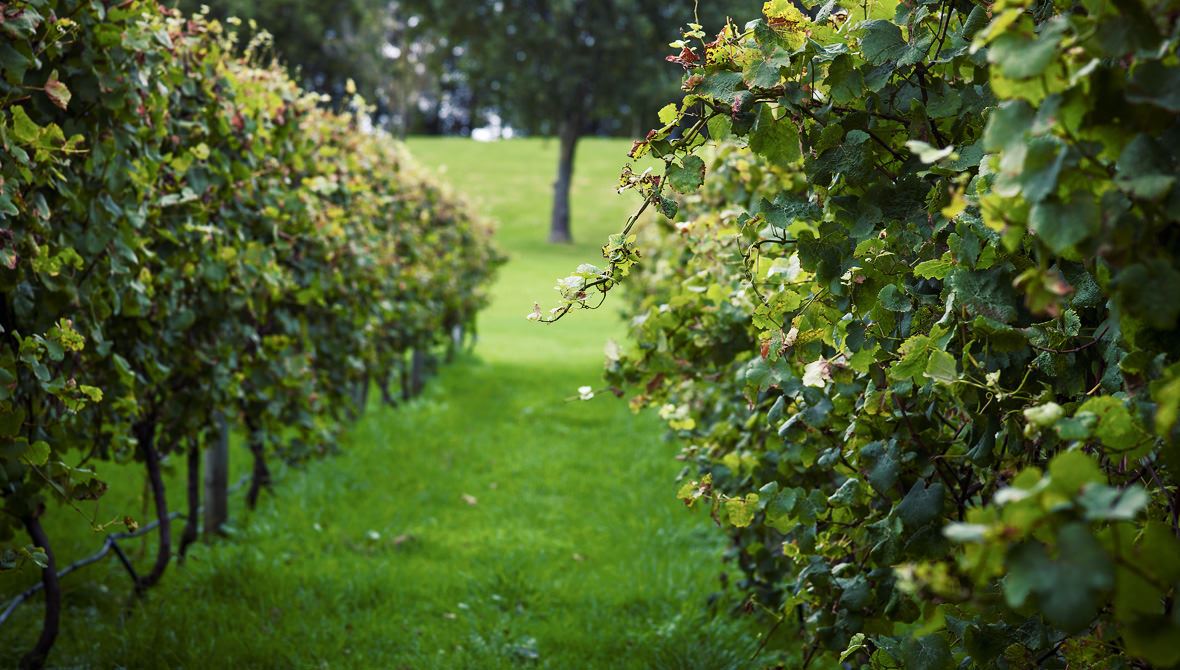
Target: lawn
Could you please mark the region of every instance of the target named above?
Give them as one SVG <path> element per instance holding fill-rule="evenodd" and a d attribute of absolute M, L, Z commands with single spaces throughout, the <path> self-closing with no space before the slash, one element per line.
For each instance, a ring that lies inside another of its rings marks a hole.
<path fill-rule="evenodd" d="M 756 623 L 712 614 L 708 602 L 720 589 L 722 537 L 701 514 L 688 512 L 673 498 L 678 465 L 655 417 L 634 414 L 610 395 L 587 402 L 572 400 L 578 386 L 599 384 L 603 343 L 623 332 L 616 312 L 609 307 L 548 327 L 524 319 L 534 301 L 549 302 L 554 281 L 581 262 L 594 261 L 606 233 L 619 227 L 635 204 L 634 195 L 617 196 L 612 188 L 629 145 L 621 141 L 589 140 L 580 145 L 573 198 L 575 246 L 555 247 L 544 243 L 557 144 L 536 139 L 482 145 L 465 139 L 411 139 L 411 148 L 500 224 L 499 241 L 511 258 L 494 290 L 494 304 L 480 319 L 477 349 L 443 370 L 420 399 L 393 410 L 374 403 L 345 439 L 337 456 L 297 469 L 280 469 L 278 485 L 251 514 L 235 495 L 231 536 L 193 549 L 144 600 L 133 600 L 128 577 L 113 559 L 66 577 L 63 628 L 50 664 L 69 667 L 646 668 L 744 668 L 756 645 Z M 96 549 L 102 540 L 76 511 L 55 508 L 47 524 L 62 566 Z M 101 471 L 114 485 L 96 513 L 100 520 L 129 515 L 148 518 L 139 471 L 106 465 Z M 0 667 L 8 667 L 35 638 L 42 606 L 27 603 L 0 631 Z M 0 587 L 4 601 L 37 577 L 29 570 L 4 575 Z M 169 496 L 173 508 L 183 507 L 180 463 L 172 463 Z M 146 566 L 145 547 L 128 542 L 133 557 Z M 238 449 L 234 469 L 245 470 L 245 455 Z"/>

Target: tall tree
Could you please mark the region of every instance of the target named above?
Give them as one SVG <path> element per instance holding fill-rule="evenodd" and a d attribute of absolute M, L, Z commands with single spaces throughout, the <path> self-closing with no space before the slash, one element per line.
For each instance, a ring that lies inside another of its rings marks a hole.
<path fill-rule="evenodd" d="M 463 49 L 457 65 L 481 103 L 501 116 L 509 124 L 527 132 L 557 135 L 560 144 L 549 237 L 552 242 L 571 242 L 570 189 L 578 140 L 594 127 L 630 131 L 636 110 L 652 99 L 664 99 L 675 90 L 681 71 L 663 61 L 669 42 L 679 37 L 678 27 L 694 19 L 694 0 L 469 0 L 459 12 L 451 0 L 403 0 L 403 10 L 421 13 L 420 29 L 437 33 Z M 706 0 L 700 3 L 701 18 L 719 26 L 728 7 L 740 17 L 757 12 L 753 2 Z M 664 95 L 651 96 L 653 81 Z"/>

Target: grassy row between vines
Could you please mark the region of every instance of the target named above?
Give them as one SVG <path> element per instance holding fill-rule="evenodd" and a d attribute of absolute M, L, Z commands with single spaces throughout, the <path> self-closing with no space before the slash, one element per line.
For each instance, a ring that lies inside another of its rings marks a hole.
<path fill-rule="evenodd" d="M 578 328 L 536 328 L 523 318 L 530 305 L 572 259 L 585 256 L 626 211 L 628 202 L 610 190 L 626 142 L 588 141 L 581 148 L 574 194 L 576 246 L 557 248 L 543 243 L 555 145 L 538 139 L 486 145 L 451 139 L 414 139 L 410 147 L 425 164 L 446 167 L 443 175 L 501 222 L 500 243 L 511 255 L 481 321 L 478 349 L 441 373 L 421 398 L 399 409 L 382 408 L 375 392 L 366 417 L 346 435 L 340 456 L 281 473 L 274 493 L 248 514 L 239 495 L 233 500 L 231 537 L 195 548 L 142 603 L 130 599 L 131 584 L 114 558 L 65 578 L 65 627 L 50 664 L 80 667 L 701 668 L 746 667 L 760 629 L 757 622 L 710 613 L 732 604 L 724 597 L 710 610 L 707 598 L 719 590 L 721 539 L 703 516 L 690 514 L 675 500 L 673 480 L 679 467 L 655 417 L 633 414 L 608 395 L 588 403 L 567 402 L 579 385 L 598 385 L 603 341 L 623 333 L 616 315 L 607 309 L 578 321 Z M 124 515 L 146 517 L 141 473 L 111 467 L 112 492 L 100 502 L 98 519 Z M 102 542 L 75 513 L 56 509 L 49 520 L 64 565 L 94 550 Z M 20 649 L 34 638 L 42 606 L 28 603 L 0 633 L 0 667 L 14 664 Z M 5 576 L 0 591 L 4 599 L 37 578 L 31 570 Z M 175 509 L 183 506 L 182 463 L 173 461 L 168 494 Z M 249 470 L 245 451 L 234 445 L 233 478 Z M 128 542 L 129 553 L 146 563 L 151 550 Z"/>

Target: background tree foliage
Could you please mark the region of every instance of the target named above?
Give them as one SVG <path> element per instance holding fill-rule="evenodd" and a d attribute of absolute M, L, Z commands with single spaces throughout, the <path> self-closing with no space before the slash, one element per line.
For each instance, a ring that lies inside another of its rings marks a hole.
<path fill-rule="evenodd" d="M 403 10 L 422 14 L 420 29 L 427 35 L 443 35 L 462 52 L 453 64 L 473 91 L 472 109 L 494 111 L 509 124 L 526 132 L 558 136 L 560 147 L 549 239 L 559 242 L 570 241 L 569 188 L 577 140 L 590 131 L 627 132 L 637 129 L 634 120 L 651 114 L 675 90 L 676 74 L 662 59 L 667 43 L 678 36 L 670 27 L 693 20 L 695 4 L 690 0 L 671 2 L 656 0 L 529 0 L 491 0 L 465 3 L 462 12 L 445 0 L 403 0 Z M 700 2 L 701 19 L 719 24 L 730 9 L 737 11 L 744 2 Z"/>
<path fill-rule="evenodd" d="M 468 132 L 493 117 L 521 132 L 557 136 L 560 145 L 549 237 L 554 241 L 570 241 L 569 188 L 578 138 L 590 133 L 640 135 L 643 123 L 677 90 L 677 71 L 662 60 L 667 43 L 679 36 L 673 27 L 698 18 L 709 24 L 721 24 L 729 14 L 747 14 L 747 3 L 726 0 L 659 2 L 648 0 L 521 2 L 468 2 L 461 9 L 440 0 L 351 0 L 345 3 L 311 3 L 300 0 L 268 0 L 261 2 L 180 0 L 180 6 L 191 13 L 207 4 L 217 18 L 240 17 L 275 35 L 273 50 L 278 59 L 299 69 L 305 85 L 342 99 L 350 80 L 378 106 L 378 121 L 401 131 Z"/>
<path fill-rule="evenodd" d="M 248 36 L 261 29 L 275 36 L 273 47 L 277 56 L 296 70 L 307 88 L 331 94 L 338 99 L 344 98 L 347 80 L 352 78 L 362 93 L 375 100 L 389 75 L 391 65 L 382 55 L 382 46 L 386 42 L 388 25 L 387 3 L 380 0 L 345 0 L 341 2 L 316 2 L 309 0 L 212 0 L 207 2 L 180 0 L 174 4 L 187 14 L 195 14 L 208 6 L 214 18 L 239 20 L 244 23 L 238 29 Z M 249 28 L 250 21 L 256 22 L 257 29 Z"/>
<path fill-rule="evenodd" d="M 1180 279 L 1178 113 L 1180 15 L 1165 1 L 872 2 L 844 9 L 827 2 L 810 18 L 784 0 L 771 0 L 758 20 L 711 35 L 690 28 L 679 55 L 690 96 L 660 113 L 663 124 L 633 151 L 665 160 L 664 175 L 624 173 L 622 182 L 676 222 L 642 243 L 629 227 L 607 242 L 607 268 L 583 266 L 560 284 L 561 301 L 543 321 L 589 306 L 630 274 L 635 280 L 633 345 L 608 357 L 607 379 L 637 407 L 656 406 L 699 471 L 687 477 L 679 495 L 688 505 L 704 505 L 729 532 L 751 601 L 775 617 L 788 645 L 805 638 L 807 664 L 892 668 L 1173 667 L 1180 663 L 1180 503 L 1176 474 L 1180 464 Z M 727 143 L 706 151 L 704 134 Z"/>

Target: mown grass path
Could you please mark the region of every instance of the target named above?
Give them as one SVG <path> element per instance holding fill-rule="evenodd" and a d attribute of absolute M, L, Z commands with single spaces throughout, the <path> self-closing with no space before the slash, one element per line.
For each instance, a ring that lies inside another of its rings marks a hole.
<path fill-rule="evenodd" d="M 574 191 L 574 247 L 554 247 L 544 242 L 555 145 L 538 140 L 485 144 L 449 139 L 421 139 L 410 142 L 421 161 L 444 168 L 448 179 L 501 223 L 500 243 L 512 257 L 495 288 L 494 304 L 481 319 L 477 350 L 443 370 L 420 399 L 397 409 L 380 407 L 378 397 L 335 457 L 281 474 L 275 493 L 249 514 L 234 500 L 234 537 L 195 548 L 184 566 L 174 565 L 145 603 L 131 603 L 126 576 L 113 560 L 67 578 L 64 629 L 52 659 L 55 664 L 90 667 L 628 668 L 740 668 L 752 649 L 750 630 L 706 616 L 706 598 L 718 589 L 721 540 L 702 515 L 688 514 L 673 497 L 678 466 L 654 416 L 633 414 L 609 395 L 590 402 L 569 401 L 578 386 L 599 384 L 603 342 L 621 332 L 617 316 L 609 307 L 547 328 L 524 320 L 533 300 L 548 301 L 554 280 L 583 261 L 593 261 L 604 235 L 624 219 L 631 203 L 610 189 L 628 144 L 593 140 L 581 145 Z M 94 550 L 101 541 L 76 514 L 55 509 L 51 529 L 58 541 L 62 565 Z M 99 513 L 103 518 L 128 513 L 143 519 L 142 476 L 126 468 L 106 471 L 115 484 Z M 34 637 L 41 606 L 29 605 L 0 633 L 0 668 L 9 665 Z M 2 594 L 14 593 L 33 576 L 29 574 L 0 581 Z M 183 505 L 177 470 L 169 494 L 174 509 Z M 239 449 L 235 470 L 246 465 Z"/>

